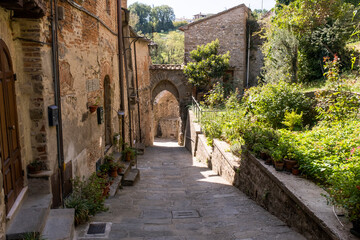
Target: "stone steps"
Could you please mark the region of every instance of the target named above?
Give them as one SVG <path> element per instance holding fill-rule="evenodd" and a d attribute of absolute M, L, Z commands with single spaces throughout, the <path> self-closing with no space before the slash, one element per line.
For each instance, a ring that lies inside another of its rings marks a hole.
<path fill-rule="evenodd" d="M 49 214 L 52 200 L 51 194 L 32 194 L 27 197 L 14 218 L 8 227 L 6 233 L 6 239 L 11 239 L 15 240 L 19 239 L 23 239 L 23 235 L 29 233 L 34 233 L 40 236 L 45 226 L 46 220 Z"/>
<path fill-rule="evenodd" d="M 125 176 L 124 177 L 122 181 L 122 186 L 133 186 L 136 182 L 136 181 L 140 179 L 140 171 L 137 169 L 131 169 L 131 171 Z"/>
<path fill-rule="evenodd" d="M 42 237 L 46 239 L 57 240 L 71 240 L 73 239 L 75 234 L 74 217 L 75 213 L 75 209 L 51 209 L 45 227 L 42 233 Z"/>

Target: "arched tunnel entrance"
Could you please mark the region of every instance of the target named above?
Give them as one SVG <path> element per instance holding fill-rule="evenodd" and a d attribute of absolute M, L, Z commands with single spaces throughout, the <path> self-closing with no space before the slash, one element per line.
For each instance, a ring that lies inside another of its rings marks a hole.
<path fill-rule="evenodd" d="M 183 73 L 183 67 L 180 65 L 152 65 L 150 68 L 150 76 L 151 84 L 150 89 L 152 109 L 151 113 L 152 117 L 151 127 L 152 131 L 151 136 L 153 140 L 157 137 L 172 139 L 176 139 L 181 146 L 184 139 L 183 139 L 187 114 L 187 107 L 191 102 L 191 87 L 187 82 L 185 75 Z"/>
<path fill-rule="evenodd" d="M 179 103 L 175 96 L 171 92 L 164 90 L 157 95 L 153 103 L 153 109 L 154 119 L 153 123 L 154 135 L 155 138 L 163 138 L 168 139 L 177 140 L 180 145 L 181 142 L 180 135 L 182 123 L 180 116 L 179 107 Z"/>

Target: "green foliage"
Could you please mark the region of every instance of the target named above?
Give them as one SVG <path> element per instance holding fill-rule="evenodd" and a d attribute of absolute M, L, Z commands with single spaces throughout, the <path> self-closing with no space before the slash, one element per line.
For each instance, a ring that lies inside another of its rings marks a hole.
<path fill-rule="evenodd" d="M 95 173 L 87 180 L 82 182 L 79 178 L 73 179 L 73 191 L 68 198 L 65 199 L 65 208 L 75 208 L 75 223 L 78 224 L 85 222 L 89 220 L 90 215 L 94 215 L 99 212 L 107 210 L 104 205 L 105 198 L 103 195 L 103 189 L 107 181 L 105 179 L 98 177 Z"/>
<path fill-rule="evenodd" d="M 290 131 L 297 130 L 301 130 L 302 128 L 302 122 L 303 112 L 302 112 L 299 114 L 298 114 L 294 111 L 290 112 L 286 110 L 284 118 L 284 121 L 281 123 L 288 127 Z"/>
<path fill-rule="evenodd" d="M 354 34 L 354 27 L 359 21 L 358 6 L 348 3 L 353 1 L 321 0 L 295 0 L 293 1 L 277 1 L 283 5 L 277 8 L 277 13 L 271 23 L 267 28 L 265 36 L 268 39 L 264 49 L 265 57 L 265 66 L 266 74 L 270 77 L 269 81 L 276 80 L 276 71 L 282 73 L 279 78 L 284 79 L 283 69 L 278 70 L 277 66 L 281 67 L 281 63 L 284 63 L 285 73 L 292 72 L 288 66 L 289 58 L 295 59 L 293 63 L 297 62 L 297 69 L 298 79 L 301 83 L 316 80 L 322 77 L 322 69 L 321 62 L 324 56 L 334 57 L 336 53 L 343 59 L 342 69 L 350 69 L 351 65 L 351 60 L 350 53 L 345 47 L 347 42 L 351 40 L 356 34 Z M 293 58 L 295 51 L 291 54 L 287 51 L 278 51 L 277 46 L 282 44 L 279 40 L 287 38 L 280 33 L 289 32 L 298 40 L 297 59 Z M 277 53 L 274 64 L 274 52 Z M 285 60 L 281 62 L 281 55 Z M 271 47 L 274 45 L 275 50 Z"/>
<path fill-rule="evenodd" d="M 275 128 L 280 128 L 284 126 L 282 122 L 285 116 L 285 111 L 291 111 L 299 114 L 303 113 L 305 124 L 312 124 L 315 120 L 315 112 L 312 107 L 313 105 L 313 101 L 302 93 L 298 85 L 290 85 L 290 84 L 283 82 L 276 84 L 268 84 L 261 86 L 252 88 L 245 93 L 243 101 L 244 101 L 244 105 L 249 113 L 259 121 L 269 125 Z"/>
<path fill-rule="evenodd" d="M 323 90 L 316 93 L 317 106 L 317 110 L 319 113 L 318 119 L 330 122 L 335 121 L 341 121 L 346 120 L 352 118 L 357 118 L 359 113 L 360 103 L 360 99 L 359 95 L 353 94 L 349 91 L 347 87 L 344 83 L 344 80 L 340 78 L 339 69 L 339 60 L 336 55 L 333 61 L 331 61 L 327 58 L 325 58 L 325 64 L 324 68 L 328 71 L 324 74 L 326 76 L 328 84 L 330 90 Z"/>
<path fill-rule="evenodd" d="M 175 16 L 174 12 L 172 8 L 166 5 L 160 5 L 162 6 L 157 6 L 152 8 L 151 13 L 151 20 L 156 32 L 162 32 L 162 31 L 166 32 L 170 30 L 174 29 L 173 21 L 175 20 Z"/>
<path fill-rule="evenodd" d="M 190 52 L 190 56 L 195 62 L 189 62 L 184 68 L 184 73 L 188 79 L 189 83 L 197 87 L 204 87 L 209 84 L 211 79 L 218 78 L 222 77 L 229 66 L 229 62 L 230 58 L 229 52 L 222 55 L 218 54 L 219 41 L 218 39 L 205 45 L 198 46 L 197 49 Z"/>
<path fill-rule="evenodd" d="M 333 170 L 333 173 L 329 181 L 331 188 L 329 189 L 330 197 L 331 202 L 336 205 L 340 206 L 348 210 L 348 216 L 351 221 L 360 219 L 360 145 L 350 151 L 350 156 L 343 165 L 335 166 Z"/>
<path fill-rule="evenodd" d="M 23 240 L 47 240 L 40 235 L 37 233 L 34 232 L 30 233 L 22 234 L 21 236 Z"/>
<path fill-rule="evenodd" d="M 215 107 L 220 107 L 223 103 L 225 98 L 224 94 L 224 89 L 221 83 L 219 82 L 215 84 L 214 84 L 212 89 L 204 96 L 205 102 L 210 108 L 211 109 Z"/>
<path fill-rule="evenodd" d="M 151 56 L 153 64 L 182 64 L 184 60 L 184 33 L 177 31 L 172 31 L 167 34 L 154 33 L 153 40 L 158 46 L 156 50 L 151 52 Z"/>
<path fill-rule="evenodd" d="M 130 22 L 136 25 L 131 25 L 135 30 L 137 32 L 141 32 L 144 34 L 153 32 L 152 31 L 152 23 L 149 21 L 151 16 L 151 6 L 143 3 L 136 2 L 132 4 L 127 8 L 130 10 L 131 15 L 133 18 Z M 137 19 L 138 20 L 134 20 L 134 18 Z"/>
<path fill-rule="evenodd" d="M 181 27 L 186 25 L 189 23 L 186 21 L 174 21 L 173 23 L 175 31 L 176 30 Z"/>
<path fill-rule="evenodd" d="M 289 31 L 285 29 L 275 29 L 272 33 L 268 38 L 263 47 L 264 53 L 266 57 L 264 62 L 265 80 L 267 82 L 275 83 L 281 81 L 291 82 L 295 83 L 298 82 L 298 52 L 299 42 L 293 34 Z"/>

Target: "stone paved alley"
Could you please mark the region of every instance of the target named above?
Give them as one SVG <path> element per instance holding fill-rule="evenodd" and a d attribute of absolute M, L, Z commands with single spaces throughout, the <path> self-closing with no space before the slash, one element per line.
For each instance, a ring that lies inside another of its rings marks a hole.
<path fill-rule="evenodd" d="M 138 167 L 141 173 L 141 178 L 134 187 L 125 187 L 113 198 L 106 201 L 110 211 L 96 215 L 91 222 L 112 222 L 111 229 L 108 237 L 98 239 L 158 240 L 221 240 L 239 239 L 246 240 L 270 240 L 274 239 L 285 240 L 300 240 L 305 238 L 288 227 L 281 221 L 263 209 L 236 188 L 230 185 L 212 171 L 197 162 L 185 148 L 178 146 L 176 142 L 168 142 L 157 139 L 153 147 L 146 148 L 145 155 L 138 157 Z M 82 225 L 77 228 L 78 239 L 95 239 L 83 237 L 86 226 Z"/>

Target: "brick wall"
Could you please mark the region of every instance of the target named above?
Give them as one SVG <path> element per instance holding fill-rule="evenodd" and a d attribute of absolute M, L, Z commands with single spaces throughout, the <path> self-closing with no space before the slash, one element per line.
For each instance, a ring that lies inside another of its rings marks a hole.
<path fill-rule="evenodd" d="M 197 46 L 206 44 L 214 40 L 219 39 L 220 43 L 220 53 L 223 54 L 230 50 L 230 66 L 234 67 L 234 79 L 237 85 L 241 90 L 246 82 L 246 70 L 247 40 L 247 28 L 248 8 L 244 5 L 240 5 L 211 17 L 200 20 L 184 27 L 185 37 L 185 62 L 189 62 L 191 60 L 189 55 L 192 50 L 196 49 Z"/>

